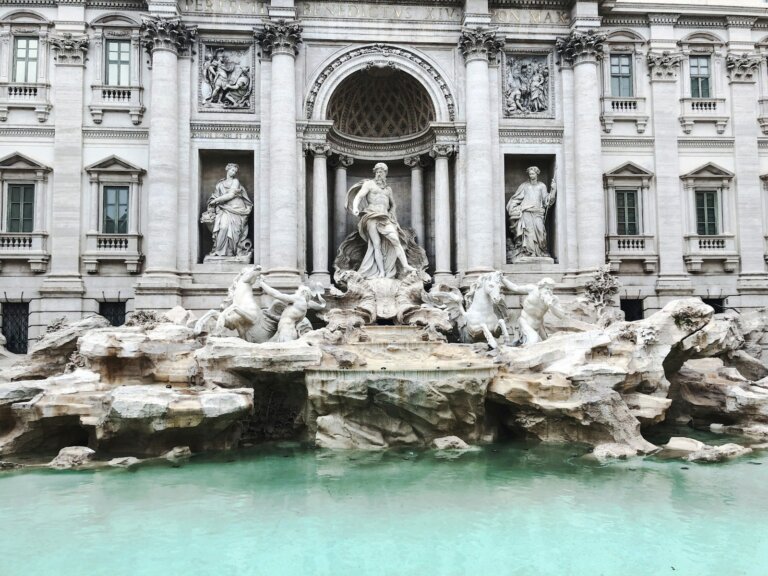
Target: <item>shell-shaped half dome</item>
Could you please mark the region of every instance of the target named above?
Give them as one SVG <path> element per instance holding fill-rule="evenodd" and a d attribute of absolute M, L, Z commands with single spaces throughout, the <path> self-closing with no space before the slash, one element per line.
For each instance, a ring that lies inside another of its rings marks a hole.
<path fill-rule="evenodd" d="M 430 97 L 424 88 L 415 78 L 404 72 L 388 68 L 372 68 L 352 74 L 341 83 L 332 96 L 327 111 L 327 118 L 334 121 L 334 127 L 340 133 L 348 137 L 377 138 L 400 138 L 414 135 L 424 131 L 435 118 L 435 112 Z"/>

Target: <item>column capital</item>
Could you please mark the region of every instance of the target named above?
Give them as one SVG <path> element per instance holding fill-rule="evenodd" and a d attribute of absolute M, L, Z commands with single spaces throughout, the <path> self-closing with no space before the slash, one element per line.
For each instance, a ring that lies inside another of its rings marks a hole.
<path fill-rule="evenodd" d="M 277 54 L 287 54 L 295 57 L 298 53 L 298 48 L 302 41 L 303 28 L 298 21 L 292 20 L 278 19 L 276 20 L 266 20 L 262 28 L 254 31 L 257 40 L 261 45 L 265 55 L 270 56 Z"/>
<path fill-rule="evenodd" d="M 457 149 L 456 145 L 452 144 L 446 144 L 442 143 L 440 144 L 435 144 L 432 148 L 429 153 L 432 158 L 447 158 L 456 153 Z"/>
<path fill-rule="evenodd" d="M 413 155 L 404 158 L 404 164 L 412 169 L 419 168 L 424 168 L 425 164 L 421 156 L 419 155 Z"/>
<path fill-rule="evenodd" d="M 330 156 L 331 152 L 330 146 L 324 142 L 308 142 L 304 144 L 304 148 L 305 152 L 310 153 L 315 157 L 326 157 Z"/>
<path fill-rule="evenodd" d="M 726 56 L 725 61 L 726 69 L 730 83 L 752 83 L 756 82 L 756 75 L 762 62 L 762 57 L 756 54 L 746 53 L 737 54 L 730 51 Z"/>
<path fill-rule="evenodd" d="M 497 28 L 493 28 L 475 27 L 477 28 L 463 27 L 458 43 L 458 46 L 462 53 L 466 62 L 477 59 L 490 60 L 494 60 L 500 50 L 502 50 L 506 40 L 497 38 Z"/>
<path fill-rule="evenodd" d="M 661 52 L 649 52 L 646 57 L 651 81 L 667 81 L 672 82 L 677 80 L 681 62 L 683 58 L 682 54 L 678 52 L 663 51 Z"/>
<path fill-rule="evenodd" d="M 337 167 L 342 167 L 345 169 L 352 165 L 354 162 L 354 158 L 352 157 L 341 154 L 338 155 L 337 162 Z"/>
<path fill-rule="evenodd" d="M 603 45 L 608 35 L 591 29 L 586 31 L 572 30 L 569 36 L 556 38 L 556 50 L 560 57 L 561 63 L 572 65 L 588 62 L 594 63 L 603 58 Z"/>
<path fill-rule="evenodd" d="M 147 52 L 151 56 L 155 50 L 163 50 L 170 51 L 178 55 L 183 53 L 189 48 L 197 36 L 197 26 L 188 26 L 181 22 L 181 18 L 177 16 L 165 16 L 151 15 L 142 17 L 142 41 Z"/>
<path fill-rule="evenodd" d="M 48 41 L 55 52 L 55 60 L 57 65 L 64 66 L 85 66 L 85 58 L 89 45 L 89 38 L 83 34 L 75 35 L 69 32 L 62 33 L 54 33 L 49 36 Z"/>

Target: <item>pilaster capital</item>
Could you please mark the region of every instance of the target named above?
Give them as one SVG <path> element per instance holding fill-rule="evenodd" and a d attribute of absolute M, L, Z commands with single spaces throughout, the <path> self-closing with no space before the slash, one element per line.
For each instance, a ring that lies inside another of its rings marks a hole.
<path fill-rule="evenodd" d="M 442 143 L 438 144 L 435 144 L 430 151 L 430 156 L 435 159 L 440 158 L 447 158 L 456 153 L 457 147 L 453 144 Z"/>
<path fill-rule="evenodd" d="M 68 32 L 62 33 L 54 33 L 49 36 L 48 40 L 55 53 L 55 60 L 57 65 L 68 66 L 84 66 L 87 52 L 89 45 L 89 38 L 85 35 L 75 35 Z"/>
<path fill-rule="evenodd" d="M 462 53 L 466 62 L 479 59 L 494 61 L 497 55 L 503 48 L 506 41 L 497 37 L 497 28 L 493 28 L 475 27 L 477 28 L 463 27 L 458 43 L 458 46 Z"/>
<path fill-rule="evenodd" d="M 754 83 L 756 80 L 756 75 L 762 62 L 762 57 L 756 54 L 744 53 L 738 54 L 730 52 L 726 55 L 725 62 L 729 82 L 734 83 Z"/>
<path fill-rule="evenodd" d="M 262 28 L 255 30 L 255 35 L 257 40 L 260 44 L 265 55 L 270 56 L 277 54 L 287 54 L 295 57 L 298 53 L 298 48 L 302 41 L 303 28 L 298 21 L 291 21 L 283 19 L 265 21 Z"/>
<path fill-rule="evenodd" d="M 556 43 L 556 50 L 560 57 L 561 61 L 569 65 L 573 65 L 585 62 L 596 62 L 602 59 L 603 55 L 603 46 L 607 36 L 606 34 L 592 30 L 582 31 L 573 29 L 568 37 L 557 38 Z"/>
<path fill-rule="evenodd" d="M 157 50 L 163 50 L 170 51 L 178 55 L 184 53 L 191 45 L 197 35 L 197 26 L 188 26 L 181 22 L 181 18 L 177 16 L 168 17 L 155 15 L 142 17 L 142 41 L 146 50 L 150 55 Z"/>
<path fill-rule="evenodd" d="M 311 154 L 315 157 L 326 157 L 330 156 L 331 152 L 330 146 L 324 142 L 308 142 L 304 144 L 304 151 Z"/>
<path fill-rule="evenodd" d="M 684 56 L 678 52 L 663 51 L 661 52 L 649 52 L 647 55 L 647 63 L 651 81 L 676 81 L 680 67 L 680 63 Z"/>

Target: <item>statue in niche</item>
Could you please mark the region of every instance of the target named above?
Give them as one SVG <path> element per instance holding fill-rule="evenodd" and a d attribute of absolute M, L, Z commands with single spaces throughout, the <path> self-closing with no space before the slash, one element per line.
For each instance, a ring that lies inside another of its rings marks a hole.
<path fill-rule="evenodd" d="M 243 59 L 247 61 L 248 52 L 244 51 L 238 54 L 223 48 L 219 48 L 206 54 L 202 66 L 202 103 L 205 108 L 216 107 L 239 109 L 250 108 L 251 103 L 252 87 L 251 71 L 249 66 L 242 64 Z"/>
<path fill-rule="evenodd" d="M 523 58 L 508 56 L 504 92 L 504 108 L 506 116 L 522 116 L 533 113 L 545 112 L 549 111 L 549 69 L 546 56 L 531 56 Z"/>
<path fill-rule="evenodd" d="M 401 279 L 415 270 L 424 280 L 428 279 L 426 273 L 427 259 L 424 250 L 416 243 L 413 231 L 404 229 L 398 224 L 393 193 L 386 181 L 388 169 L 385 163 L 379 163 L 374 166 L 374 179 L 364 180 L 351 187 L 347 193 L 347 209 L 360 218 L 357 231 L 349 235 L 340 246 L 335 263 L 337 271 L 357 270 L 362 277 L 368 279 L 380 278 Z"/>
<path fill-rule="evenodd" d="M 249 233 L 248 219 L 252 211 L 253 204 L 244 188 L 236 177 L 239 167 L 234 162 L 226 165 L 226 177 L 218 182 L 213 193 L 207 202 L 207 209 L 201 216 L 201 223 L 206 224 L 211 231 L 213 247 L 206 259 L 213 257 L 230 258 L 240 261 L 248 261 L 252 255 L 252 244 L 248 237 Z"/>
<path fill-rule="evenodd" d="M 533 166 L 526 169 L 529 180 L 520 185 L 507 204 L 506 208 L 510 222 L 510 235 L 512 240 L 511 255 L 511 260 L 516 261 L 528 258 L 549 258 L 545 225 L 548 212 L 556 198 L 556 184 L 553 178 L 549 192 L 544 183 L 537 181 L 541 170 L 537 167 Z"/>
<path fill-rule="evenodd" d="M 522 310 L 518 322 L 518 327 L 520 334 L 520 339 L 517 344 L 522 346 L 535 344 L 546 339 L 547 335 L 544 328 L 544 317 L 549 310 L 560 319 L 566 319 L 566 313 L 560 306 L 558 298 L 553 293 L 555 282 L 550 278 L 543 278 L 537 284 L 517 285 L 502 276 L 502 280 L 504 287 L 514 294 L 526 295 L 522 302 Z"/>

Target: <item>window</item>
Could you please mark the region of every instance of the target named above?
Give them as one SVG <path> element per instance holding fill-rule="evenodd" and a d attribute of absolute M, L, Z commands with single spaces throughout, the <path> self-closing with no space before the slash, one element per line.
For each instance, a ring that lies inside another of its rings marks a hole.
<path fill-rule="evenodd" d="M 126 313 L 126 301 L 114 301 L 112 302 L 99 302 L 99 314 L 108 320 L 112 326 L 121 326 L 125 323 Z"/>
<path fill-rule="evenodd" d="M 6 231 L 18 233 L 25 232 L 32 232 L 34 225 L 34 184 L 8 184 L 8 191 L 7 222 Z"/>
<path fill-rule="evenodd" d="M 13 81 L 19 83 L 33 83 L 37 82 L 38 74 L 37 70 L 38 60 L 38 49 L 39 41 L 37 38 L 25 37 L 16 37 L 14 41 L 13 76 Z"/>
<path fill-rule="evenodd" d="M 29 311 L 29 302 L 4 302 L 2 305 L 2 333 L 6 340 L 6 349 L 10 352 L 17 354 L 26 354 L 28 343 Z"/>
<path fill-rule="evenodd" d="M 714 309 L 714 313 L 717 314 L 723 313 L 725 310 L 725 298 L 702 298 L 703 303 L 710 306 Z"/>
<path fill-rule="evenodd" d="M 638 200 L 638 190 L 634 189 L 617 189 L 616 194 L 617 226 L 617 235 L 639 235 Z"/>
<path fill-rule="evenodd" d="M 643 300 L 639 299 L 620 299 L 620 308 L 624 313 L 625 319 L 627 322 L 641 320 L 644 318 Z"/>
<path fill-rule="evenodd" d="M 621 54 L 619 55 L 611 55 L 610 59 L 611 79 L 611 96 L 616 97 L 633 97 L 632 66 L 631 54 Z"/>
<path fill-rule="evenodd" d="M 129 192 L 128 186 L 104 186 L 103 191 L 103 211 L 102 232 L 108 234 L 128 234 Z"/>
<path fill-rule="evenodd" d="M 696 190 L 696 213 L 697 235 L 718 235 L 720 226 L 719 221 L 719 211 L 718 192 L 715 190 Z"/>
<path fill-rule="evenodd" d="M 690 68 L 691 94 L 691 98 L 710 98 L 710 90 L 711 60 L 709 56 L 691 56 L 689 60 Z"/>
<path fill-rule="evenodd" d="M 130 83 L 130 57 L 131 45 L 130 41 L 120 40 L 108 40 L 106 43 L 106 74 L 105 83 L 110 86 L 128 86 Z"/>

